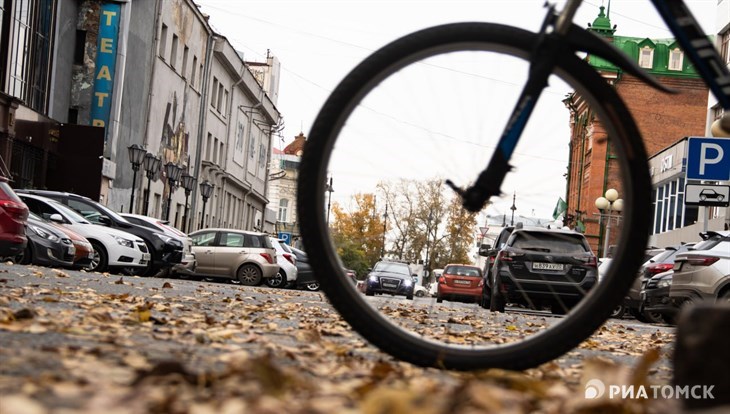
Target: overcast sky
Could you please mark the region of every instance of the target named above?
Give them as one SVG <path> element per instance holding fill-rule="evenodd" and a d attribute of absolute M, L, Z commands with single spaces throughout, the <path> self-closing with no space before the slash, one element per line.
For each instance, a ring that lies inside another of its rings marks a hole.
<path fill-rule="evenodd" d="M 264 61 L 268 50 L 281 61 L 281 74 L 278 108 L 285 120 L 284 141 L 274 144 L 281 149 L 301 131 L 307 134 L 322 104 L 340 80 L 360 61 L 377 49 L 398 37 L 426 27 L 444 23 L 479 20 L 511 24 L 527 29 L 536 30 L 544 17 L 543 0 L 493 0 L 453 1 L 403 0 L 361 1 L 347 0 L 313 1 L 294 0 L 288 1 L 195 0 L 202 12 L 210 15 L 210 24 L 250 61 Z M 612 23 L 618 26 L 615 34 L 623 36 L 663 38 L 671 36 L 653 9 L 650 0 L 613 0 L 611 4 L 610 16 Z M 518 212 L 527 216 L 533 213 L 543 217 L 550 214 L 558 195 L 564 193 L 564 181 L 555 180 L 554 188 L 536 190 L 535 173 L 525 176 L 533 181 L 530 187 L 511 186 L 515 191 L 531 191 L 546 198 L 542 203 L 534 203 Z M 708 34 L 714 32 L 716 0 L 686 1 Z M 566 146 L 558 145 L 560 154 L 552 155 L 537 142 L 538 152 L 525 156 L 545 158 L 555 166 L 555 175 L 565 170 Z M 583 3 L 575 22 L 583 27 L 596 18 L 600 4 L 609 5 L 601 0 L 590 0 Z M 344 172 L 336 178 L 335 188 L 343 189 Z M 345 191 L 333 193 L 333 200 L 347 195 Z M 503 204 L 493 213 L 509 213 Z M 564 119 L 559 121 L 567 126 L 568 114 L 563 108 Z M 473 178 L 457 174 L 455 178 L 467 181 Z M 562 96 L 563 91 L 559 87 L 553 93 Z M 483 157 L 475 157 L 474 164 L 482 162 Z M 354 186 L 363 184 L 347 181 Z"/>

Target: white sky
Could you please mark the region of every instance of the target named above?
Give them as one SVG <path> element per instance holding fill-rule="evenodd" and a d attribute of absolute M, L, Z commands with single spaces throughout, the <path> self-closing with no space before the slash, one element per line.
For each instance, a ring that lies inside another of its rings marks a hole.
<path fill-rule="evenodd" d="M 308 134 L 317 113 L 329 94 L 349 71 L 372 52 L 393 40 L 416 30 L 439 24 L 466 21 L 484 21 L 504 23 L 536 31 L 544 17 L 543 0 L 484 0 L 480 1 L 378 0 L 283 1 L 195 0 L 210 17 L 210 24 L 249 60 L 264 61 L 268 50 L 279 59 L 282 65 L 278 107 L 285 119 L 284 142 L 274 144 L 281 149 L 301 131 Z M 334 188 L 333 201 L 347 202 L 352 189 L 366 190 L 377 177 L 362 171 L 379 171 L 381 175 L 397 173 L 382 170 L 383 166 L 416 166 L 435 174 L 450 172 L 448 177 L 461 184 L 473 179 L 477 171 L 485 165 L 491 153 L 475 149 L 493 148 L 487 143 L 477 143 L 475 137 L 486 133 L 497 135 L 505 123 L 493 126 L 489 120 L 474 124 L 466 113 L 474 105 L 485 104 L 481 111 L 489 113 L 509 112 L 513 103 L 500 98 L 518 80 L 511 66 L 491 64 L 494 69 L 478 76 L 500 81 L 480 84 L 467 75 L 469 82 L 455 81 L 447 86 L 454 99 L 448 107 L 439 108 L 442 118 L 436 122 L 419 111 L 411 90 L 410 101 L 394 99 L 395 90 L 369 98 L 358 118 L 353 118 L 352 135 L 361 134 L 342 153 L 343 159 L 333 161 Z M 561 176 L 565 169 L 568 143 L 549 141 L 541 131 L 560 130 L 564 138 L 568 124 L 568 114 L 560 102 L 570 87 L 553 84 L 547 95 L 557 103 L 547 117 L 532 125 L 535 137 L 533 141 L 521 142 L 517 152 L 525 156 L 516 161 L 518 165 L 530 165 L 519 178 L 505 183 L 503 190 L 511 194 L 493 207 L 492 214 L 509 213 L 512 190 L 518 194 L 518 215 L 546 217 L 550 216 L 558 196 L 564 196 L 565 182 Z M 662 38 L 671 36 L 648 0 L 613 0 L 610 12 L 612 24 L 618 25 L 616 35 Z M 403 84 L 421 92 L 425 81 L 429 87 L 441 83 L 441 60 L 414 70 L 435 71 L 430 74 L 408 74 Z M 707 33 L 714 33 L 716 0 L 686 1 Z M 574 22 L 584 27 L 597 16 L 602 0 L 590 0 L 583 3 Z M 390 148 L 368 167 L 350 162 L 364 152 L 381 145 Z M 433 167 L 433 162 L 449 151 L 458 154 L 444 160 L 443 172 Z M 476 62 L 468 56 L 457 62 L 459 70 L 470 70 Z M 395 140 L 375 127 L 376 122 L 408 146 L 391 146 Z M 452 172 L 457 164 L 477 166 L 465 172 Z M 496 106 L 483 102 L 485 96 L 502 104 Z M 411 79 L 420 79 L 422 84 L 406 85 Z M 420 163 L 431 160 L 427 169 Z M 454 128 L 469 123 L 468 128 Z"/>

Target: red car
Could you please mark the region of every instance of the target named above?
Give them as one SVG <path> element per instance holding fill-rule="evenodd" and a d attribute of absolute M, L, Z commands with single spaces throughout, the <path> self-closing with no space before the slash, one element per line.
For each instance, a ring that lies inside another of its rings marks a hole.
<path fill-rule="evenodd" d="M 0 258 L 11 257 L 23 252 L 27 244 L 27 239 L 25 231 L 25 225 L 29 212 L 28 208 L 23 202 L 15 193 L 8 183 L 8 178 L 0 176 Z"/>
<path fill-rule="evenodd" d="M 479 302 L 482 292 L 482 273 L 480 268 L 475 266 L 459 264 L 449 264 L 444 268 L 442 276 L 438 278 L 437 298 L 437 302 L 442 302 L 444 298 L 452 301 L 475 302 Z"/>

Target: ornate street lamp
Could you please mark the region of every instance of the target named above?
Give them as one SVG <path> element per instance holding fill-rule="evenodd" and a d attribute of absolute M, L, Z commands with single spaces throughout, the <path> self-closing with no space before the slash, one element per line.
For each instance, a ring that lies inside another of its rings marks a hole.
<path fill-rule="evenodd" d="M 187 217 L 188 211 L 188 202 L 189 196 L 191 192 L 195 186 L 197 179 L 186 172 L 181 175 L 181 185 L 185 191 L 185 204 L 182 229 L 183 233 L 187 233 L 187 225 L 188 221 Z"/>
<path fill-rule="evenodd" d="M 132 164 L 133 171 L 133 180 L 130 201 L 129 209 L 129 213 L 133 213 L 134 198 L 135 194 L 137 173 L 141 164 L 143 163 L 146 151 L 143 147 L 137 144 L 134 144 L 128 147 L 129 159 Z"/>
<path fill-rule="evenodd" d="M 156 175 L 160 169 L 161 163 L 161 158 L 150 153 L 146 153 L 143 160 L 144 168 L 146 172 L 146 176 L 148 180 L 147 191 L 147 196 L 144 203 L 144 210 L 143 214 L 148 215 L 149 200 L 151 196 L 150 187 L 151 181 Z"/>
<path fill-rule="evenodd" d="M 204 220 L 206 204 L 208 200 L 212 194 L 214 187 L 215 186 L 207 180 L 200 183 L 200 189 L 203 200 L 202 212 L 201 216 L 200 227 L 202 229 L 204 225 Z"/>
<path fill-rule="evenodd" d="M 612 189 L 608 189 L 603 197 L 598 197 L 595 201 L 595 205 L 601 212 L 600 218 L 606 217 L 605 228 L 605 232 L 603 244 L 603 249 L 601 253 L 601 257 L 607 257 L 610 237 L 611 217 L 612 219 L 611 212 L 614 211 L 621 212 L 623 207 L 623 200 L 619 198 L 618 190 Z M 604 209 L 607 213 L 603 213 Z"/>
<path fill-rule="evenodd" d="M 327 224 L 329 225 L 330 210 L 331 202 L 331 196 L 332 192 L 334 192 L 332 184 L 333 182 L 333 178 L 331 177 L 330 176 L 328 184 L 326 186 L 325 191 L 329 193 L 328 197 L 327 214 Z"/>
<path fill-rule="evenodd" d="M 427 226 L 426 249 L 426 259 L 425 268 L 426 276 L 430 281 L 430 270 L 429 272 L 430 266 L 429 247 L 429 243 L 432 221 L 434 220 L 433 213 L 429 211 Z"/>
<path fill-rule="evenodd" d="M 177 182 L 178 182 L 183 171 L 183 169 L 175 163 L 169 161 L 165 166 L 165 171 L 167 178 L 169 189 L 166 209 L 165 220 L 169 221 L 169 216 L 172 193 L 174 189 Z"/>
<path fill-rule="evenodd" d="M 385 212 L 383 216 L 384 221 L 383 228 L 383 242 L 381 252 L 381 258 L 384 258 L 385 248 L 386 234 L 387 228 L 388 210 L 388 206 L 386 201 Z"/>

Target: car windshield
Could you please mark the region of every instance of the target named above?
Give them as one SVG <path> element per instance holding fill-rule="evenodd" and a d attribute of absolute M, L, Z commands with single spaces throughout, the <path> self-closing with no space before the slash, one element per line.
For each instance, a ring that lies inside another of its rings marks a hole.
<path fill-rule="evenodd" d="M 124 223 L 132 224 L 127 220 L 123 217 L 118 214 L 105 206 L 99 203 L 94 203 L 95 207 L 102 211 L 104 214 L 111 218 L 115 219 L 116 221 L 120 221 Z"/>
<path fill-rule="evenodd" d="M 72 209 L 67 207 L 61 203 L 56 201 L 49 202 L 55 209 L 59 211 L 64 215 L 71 221 L 76 223 L 87 224 L 92 224 L 82 216 Z"/>
<path fill-rule="evenodd" d="M 478 268 L 467 266 L 449 266 L 444 270 L 444 274 L 475 277 L 480 277 L 480 271 Z"/>
<path fill-rule="evenodd" d="M 586 250 L 581 239 L 578 237 L 567 234 L 542 232 L 522 232 L 517 233 L 512 243 L 512 247 L 527 250 L 531 250 L 548 253 L 584 253 Z"/>
<path fill-rule="evenodd" d="M 410 271 L 409 267 L 405 264 L 401 263 L 378 262 L 373 269 L 373 271 L 393 273 L 401 274 L 410 277 Z"/>

